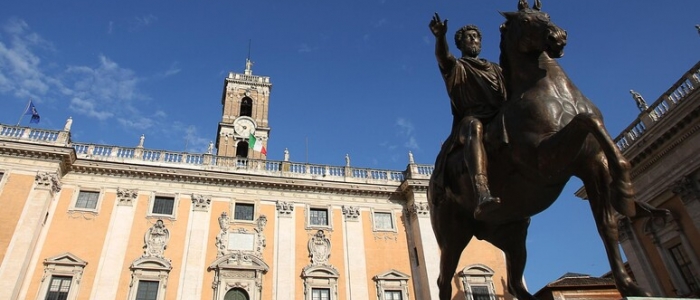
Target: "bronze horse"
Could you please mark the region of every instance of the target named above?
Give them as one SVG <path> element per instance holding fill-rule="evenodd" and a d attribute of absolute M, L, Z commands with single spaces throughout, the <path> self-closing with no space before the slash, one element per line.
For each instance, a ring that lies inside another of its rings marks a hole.
<path fill-rule="evenodd" d="M 488 241 L 503 251 L 506 256 L 509 292 L 520 300 L 537 299 L 527 291 L 522 281 L 526 260 L 526 236 L 531 217 L 547 208 L 556 200 L 571 177 L 576 176 L 583 181 L 596 224 L 606 250 L 612 273 L 618 290 L 625 296 L 647 296 L 648 294 L 635 284 L 624 268 L 618 246 L 618 230 L 614 211 L 630 218 L 638 213 L 648 214 L 662 212 L 636 202 L 629 172 L 631 166 L 622 155 L 605 129 L 601 113 L 597 107 L 579 91 L 554 59 L 562 56 L 567 37 L 566 32 L 552 23 L 548 15 L 540 10 L 541 4 L 539 0 L 530 8 L 526 0 L 520 0 L 516 12 L 501 13 L 507 20 L 501 27 L 500 62 L 506 83 L 508 98 L 497 117 L 485 127 L 486 138 L 485 142 L 489 160 L 488 171 L 492 194 L 501 198 L 501 205 L 484 221 L 476 221 L 473 216 L 476 200 L 461 149 L 452 150 L 445 158 L 438 156 L 437 161 L 446 161 L 444 170 L 436 169 L 430 182 L 428 194 L 432 225 L 441 251 L 438 285 L 441 300 L 451 299 L 451 284 L 461 253 L 472 237 Z M 444 185 L 435 180 L 437 172 L 444 172 Z"/>

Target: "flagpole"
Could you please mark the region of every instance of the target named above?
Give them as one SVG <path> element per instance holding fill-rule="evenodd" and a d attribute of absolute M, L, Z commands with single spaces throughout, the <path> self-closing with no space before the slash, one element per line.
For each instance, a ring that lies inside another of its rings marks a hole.
<path fill-rule="evenodd" d="M 21 115 L 18 121 L 16 126 L 19 126 L 23 117 L 26 113 L 29 108 L 29 107 L 31 103 L 31 98 L 30 98 L 25 109 Z"/>

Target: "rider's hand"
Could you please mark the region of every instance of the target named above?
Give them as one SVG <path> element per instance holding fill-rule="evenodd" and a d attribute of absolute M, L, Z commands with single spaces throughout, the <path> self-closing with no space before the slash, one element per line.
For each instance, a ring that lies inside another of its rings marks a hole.
<path fill-rule="evenodd" d="M 446 34 L 447 30 L 447 24 L 448 20 L 441 21 L 440 17 L 439 16 L 436 12 L 428 26 L 435 37 L 443 36 Z"/>

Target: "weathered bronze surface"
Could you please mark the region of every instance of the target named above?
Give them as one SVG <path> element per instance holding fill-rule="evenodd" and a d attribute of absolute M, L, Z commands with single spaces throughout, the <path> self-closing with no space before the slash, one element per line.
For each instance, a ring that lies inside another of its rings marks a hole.
<path fill-rule="evenodd" d="M 522 281 L 526 260 L 526 238 L 530 217 L 546 209 L 555 201 L 570 178 L 574 175 L 583 181 L 598 230 L 603 242 L 618 290 L 625 296 L 648 296 L 646 292 L 636 285 L 625 271 L 618 247 L 618 231 L 614 211 L 626 216 L 663 214 L 667 212 L 641 205 L 635 201 L 629 170 L 631 166 L 622 155 L 605 129 L 600 111 L 571 81 L 554 59 L 562 56 L 567 39 L 566 32 L 551 22 L 548 14 L 542 12 L 539 0 L 530 8 L 526 0 L 519 0 L 517 12 L 501 13 L 507 20 L 501 27 L 500 57 L 503 79 L 498 77 L 497 66 L 481 61 L 485 65 L 491 66 L 490 72 L 461 72 L 465 77 L 455 81 L 449 67 L 465 65 L 466 58 L 456 59 L 448 55 L 444 36 L 448 25 L 435 15 L 429 26 L 436 38 L 436 56 L 448 89 L 454 118 L 452 131 L 436 160 L 436 168 L 431 178 L 428 193 L 432 225 L 441 251 L 439 280 L 440 299 L 450 299 L 452 281 L 461 253 L 473 236 L 489 242 L 504 251 L 507 263 L 509 293 L 522 300 L 535 298 L 526 289 Z M 493 199 L 486 210 L 477 211 L 482 195 L 473 179 L 479 174 L 478 167 L 486 167 Z M 495 105 L 494 113 L 483 116 L 474 107 L 464 103 Z M 483 155 L 473 150 L 483 144 Z M 504 102 L 498 95 L 507 95 Z M 505 83 L 505 91 L 498 90 Z"/>

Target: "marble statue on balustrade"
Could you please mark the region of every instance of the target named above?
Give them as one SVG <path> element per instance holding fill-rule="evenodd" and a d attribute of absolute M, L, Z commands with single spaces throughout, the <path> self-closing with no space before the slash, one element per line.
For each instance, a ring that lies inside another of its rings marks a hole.
<path fill-rule="evenodd" d="M 139 139 L 139 143 L 137 147 L 139 148 L 143 148 L 144 147 L 145 135 L 146 134 L 142 134 Z"/>
<path fill-rule="evenodd" d="M 452 299 L 453 278 L 462 252 L 473 237 L 490 242 L 505 253 L 508 291 L 520 300 L 536 300 L 523 283 L 523 277 L 527 256 L 526 239 L 531 217 L 549 208 L 558 197 L 571 177 L 576 176 L 583 181 L 599 234 L 604 244 L 613 277 L 617 288 L 623 296 L 650 296 L 647 292 L 636 284 L 627 273 L 619 251 L 616 214 L 628 217 L 647 217 L 667 214 L 668 211 L 642 205 L 636 201 L 630 173 L 630 165 L 607 132 L 599 109 L 571 81 L 556 60 L 563 56 L 568 37 L 567 32 L 554 24 L 548 14 L 541 11 L 542 3 L 536 0 L 531 8 L 527 0 L 518 0 L 518 11 L 501 13 L 506 19 L 500 27 L 501 36 L 499 65 L 502 69 L 503 82 L 490 77 L 481 82 L 461 81 L 458 91 L 481 90 L 480 83 L 491 89 L 503 83 L 507 98 L 498 107 L 490 122 L 483 124 L 485 156 L 488 160 L 488 180 L 493 197 L 500 198 L 500 204 L 476 220 L 475 211 L 480 201 L 474 186 L 472 166 L 465 162 L 465 142 L 452 143 L 450 151 L 441 151 L 436 160 L 436 168 L 431 177 L 427 193 L 430 217 L 440 251 L 439 300 Z M 436 43 L 436 56 L 445 57 L 444 34 L 447 30 L 447 19 L 443 22 L 436 13 L 429 25 L 431 32 L 439 39 Z M 455 100 L 463 101 L 461 94 L 448 92 L 454 109 Z M 467 30 L 471 45 L 481 36 Z M 451 78 L 441 65 L 443 80 Z M 448 58 L 447 64 L 453 66 L 457 60 Z M 466 76 L 466 70 L 454 76 Z M 438 168 L 438 164 L 444 167 L 441 172 Z"/>
<path fill-rule="evenodd" d="M 69 131 L 71 130 L 72 122 L 73 122 L 72 117 L 69 117 L 66 121 L 65 125 L 64 126 L 63 131 Z"/>
<path fill-rule="evenodd" d="M 641 94 L 633 90 L 631 90 L 629 91 L 636 103 L 636 104 L 640 111 L 644 112 L 645 111 L 649 108 L 648 107 L 647 103 L 641 95 Z"/>

